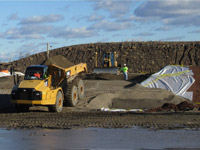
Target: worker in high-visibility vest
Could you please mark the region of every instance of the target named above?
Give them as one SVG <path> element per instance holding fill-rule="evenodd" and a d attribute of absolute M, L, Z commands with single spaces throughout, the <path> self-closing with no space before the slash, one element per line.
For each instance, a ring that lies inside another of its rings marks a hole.
<path fill-rule="evenodd" d="M 127 68 L 126 64 L 123 65 L 125 66 L 121 68 L 120 71 L 122 71 L 124 76 L 124 80 L 128 80 L 128 66 Z"/>
<path fill-rule="evenodd" d="M 35 72 L 37 73 L 33 73 L 35 74 L 33 75 L 39 79 L 41 78 L 41 74 L 39 72 Z"/>

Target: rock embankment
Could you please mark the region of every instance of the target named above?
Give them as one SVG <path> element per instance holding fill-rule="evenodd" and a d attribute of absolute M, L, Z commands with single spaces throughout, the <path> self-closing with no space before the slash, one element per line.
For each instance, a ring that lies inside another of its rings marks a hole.
<path fill-rule="evenodd" d="M 140 73 L 142 72 L 147 73 L 151 73 L 156 72 L 162 68 L 167 65 L 185 65 L 200 66 L 200 42 L 117 42 L 115 43 L 105 43 L 87 44 L 71 46 L 59 48 L 50 51 L 50 56 L 63 55 L 66 59 L 75 64 L 82 63 L 80 62 L 87 63 L 89 72 L 92 72 L 94 65 L 95 52 L 98 52 L 98 64 L 100 65 L 102 61 L 102 56 L 103 52 L 107 52 L 109 51 L 117 53 L 117 58 L 118 64 L 126 63 L 129 67 L 129 72 Z M 16 70 L 23 72 L 27 66 L 37 64 L 41 64 L 45 62 L 46 58 L 46 52 L 42 52 L 13 62 Z M 9 69 L 12 63 L 0 63 L 0 69 Z"/>

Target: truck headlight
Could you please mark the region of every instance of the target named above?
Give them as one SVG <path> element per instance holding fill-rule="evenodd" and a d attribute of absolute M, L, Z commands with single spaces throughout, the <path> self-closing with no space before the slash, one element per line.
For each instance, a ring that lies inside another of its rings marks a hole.
<path fill-rule="evenodd" d="M 66 77 L 70 77 L 71 75 L 71 71 L 70 70 L 66 72 Z"/>

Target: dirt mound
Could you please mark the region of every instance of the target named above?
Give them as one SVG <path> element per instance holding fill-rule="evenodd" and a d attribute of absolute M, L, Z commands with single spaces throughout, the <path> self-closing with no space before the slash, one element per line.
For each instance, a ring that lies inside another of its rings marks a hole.
<path fill-rule="evenodd" d="M 161 107 L 153 108 L 146 111 L 147 112 L 153 112 L 168 111 L 176 111 L 174 112 L 179 111 L 187 111 L 194 110 L 196 107 L 198 110 L 198 107 L 192 103 L 190 102 L 184 101 L 176 105 L 171 103 L 167 103 L 163 104 L 163 106 Z"/>
<path fill-rule="evenodd" d="M 193 110 L 196 106 L 194 104 L 186 102 L 186 101 L 182 102 L 181 103 L 177 105 L 178 110 L 183 111 Z"/>
<path fill-rule="evenodd" d="M 103 108 L 108 108 L 112 106 L 112 99 L 120 95 L 118 94 L 120 93 L 111 94 L 113 93 L 104 93 L 106 94 L 102 94 L 98 96 L 91 100 L 91 101 L 86 107 L 86 108 L 93 109 L 99 109 L 105 107 Z"/>
<path fill-rule="evenodd" d="M 165 110 L 169 110 L 167 111 L 171 110 L 175 110 L 176 111 L 177 110 L 177 106 L 175 104 L 169 103 L 165 103 L 161 108 Z"/>
<path fill-rule="evenodd" d="M 175 105 L 176 105 L 184 101 L 186 101 L 184 98 L 177 96 L 167 90 L 150 88 L 146 88 L 138 84 L 136 84 L 136 85 L 130 88 L 124 89 L 124 90 L 111 93 L 101 94 L 92 99 L 86 107 L 90 109 L 101 109 L 102 107 L 107 108 L 126 109 L 149 109 L 154 108 L 161 107 L 166 103 L 171 103 Z"/>
<path fill-rule="evenodd" d="M 63 68 L 67 68 L 73 66 L 74 64 L 66 59 L 64 56 L 60 55 L 56 55 L 56 56 L 51 57 L 46 61 L 42 64 L 45 65 L 49 65 L 54 64 L 58 66 Z"/>

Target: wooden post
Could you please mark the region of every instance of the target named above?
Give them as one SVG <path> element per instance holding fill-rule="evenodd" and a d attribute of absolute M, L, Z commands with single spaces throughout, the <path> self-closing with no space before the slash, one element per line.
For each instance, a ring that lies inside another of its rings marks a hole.
<path fill-rule="evenodd" d="M 95 52 L 95 67 L 97 67 L 97 52 Z"/>
<path fill-rule="evenodd" d="M 109 59 L 108 57 L 109 61 L 109 66 L 107 67 L 112 67 L 112 65 L 111 60 L 112 62 L 111 52 L 109 52 Z"/>
<path fill-rule="evenodd" d="M 116 52 L 114 52 L 114 59 L 115 67 L 117 67 L 116 54 Z"/>
<path fill-rule="evenodd" d="M 47 43 L 47 59 L 49 59 L 49 43 Z"/>

